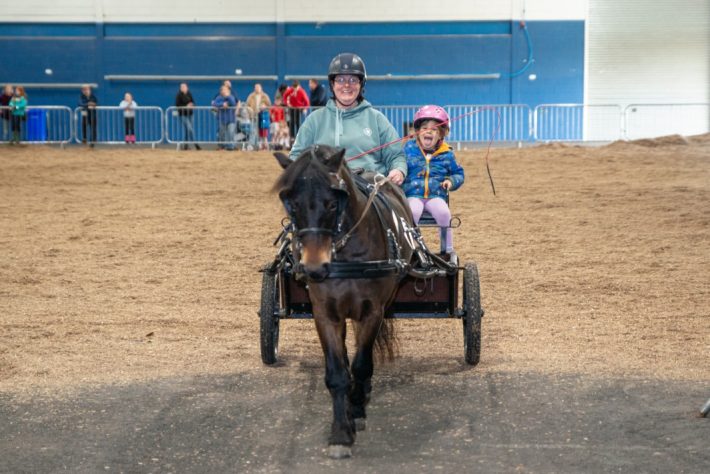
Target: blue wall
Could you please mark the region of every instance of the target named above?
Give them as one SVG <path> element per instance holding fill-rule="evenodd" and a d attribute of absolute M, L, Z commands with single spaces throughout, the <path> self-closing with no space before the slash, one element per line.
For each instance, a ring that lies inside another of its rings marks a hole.
<path fill-rule="evenodd" d="M 370 74 L 455 74 L 500 73 L 500 79 L 431 81 L 370 81 L 367 86 L 367 98 L 375 104 L 476 104 L 521 103 L 533 106 L 542 103 L 578 103 L 583 101 L 584 21 L 532 21 L 527 24 L 534 51 L 534 63 L 520 76 L 510 77 L 511 73 L 523 67 L 528 56 L 526 39 L 517 22 L 494 21 L 490 22 L 382 23 L 194 24 L 0 24 L 0 82 L 30 83 L 51 82 L 91 82 L 99 84 L 97 95 L 102 105 L 117 105 L 125 91 L 131 91 L 140 105 L 172 106 L 178 82 L 143 82 L 105 81 L 103 75 L 233 75 L 237 67 L 246 75 L 300 75 L 325 74 L 330 58 L 340 51 L 353 51 L 364 57 Z M 79 92 L 71 90 L 30 89 L 31 104 L 75 106 Z M 191 88 L 199 106 L 207 104 L 218 89 L 216 82 L 191 82 Z M 253 89 L 253 83 L 233 81 L 237 94 L 243 99 Z M 277 83 L 264 81 L 265 90 L 272 96 Z M 47 67 L 55 72 L 51 77 L 44 74 Z M 535 74 L 538 79 L 530 81 L 528 75 Z"/>

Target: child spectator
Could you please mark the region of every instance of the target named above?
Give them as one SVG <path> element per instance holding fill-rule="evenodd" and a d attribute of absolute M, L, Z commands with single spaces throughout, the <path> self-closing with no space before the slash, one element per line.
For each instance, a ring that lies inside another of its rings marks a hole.
<path fill-rule="evenodd" d="M 96 107 L 98 104 L 98 100 L 92 92 L 91 87 L 87 84 L 82 86 L 81 90 L 82 92 L 79 99 L 79 108 L 81 109 L 82 121 L 82 143 L 87 143 L 87 125 L 91 131 L 90 143 L 90 147 L 93 147 L 97 137 L 97 115 Z"/>
<path fill-rule="evenodd" d="M 248 107 L 244 103 L 238 102 L 237 107 L 237 124 L 238 126 L 237 141 L 242 141 L 248 149 L 253 149 L 252 144 L 253 127 L 252 124 L 252 115 Z"/>
<path fill-rule="evenodd" d="M 443 140 L 449 131 L 449 117 L 442 107 L 427 104 L 416 112 L 414 122 L 415 138 L 407 142 L 404 148 L 407 161 L 408 173 L 403 185 L 415 223 L 419 221 L 424 209 L 428 210 L 439 226 L 450 227 L 451 214 L 446 199 L 449 192 L 457 189 L 464 183 L 464 170 L 457 164 L 452 148 Z M 448 227 L 446 234 L 446 252 L 453 255 L 453 231 Z"/>
<path fill-rule="evenodd" d="M 4 85 L 3 92 L 0 96 L 0 117 L 2 120 L 2 141 L 7 141 L 11 133 L 11 112 L 9 108 L 9 104 L 14 95 L 14 91 L 12 85 Z"/>
<path fill-rule="evenodd" d="M 266 103 L 261 103 L 260 108 L 257 119 L 258 121 L 259 147 L 260 150 L 268 150 L 268 144 L 270 124 L 270 112 L 268 107 Z"/>
<path fill-rule="evenodd" d="M 21 137 L 21 124 L 26 118 L 26 109 L 28 101 L 24 88 L 21 86 L 16 86 L 14 97 L 10 100 L 9 104 L 11 112 L 12 139 L 11 143 L 19 144 Z"/>
<path fill-rule="evenodd" d="M 282 101 L 280 97 L 275 98 L 275 105 L 270 109 L 271 133 L 271 138 L 274 145 L 274 149 L 277 150 L 288 149 L 289 145 L 289 141 L 288 126 L 286 122 L 284 109 L 282 106 Z"/>
<path fill-rule="evenodd" d="M 217 109 L 218 123 L 218 149 L 234 150 L 234 144 L 236 124 L 235 119 L 235 109 L 237 102 L 229 87 L 223 85 L 220 89 L 220 93 L 212 102 L 212 106 Z"/>
<path fill-rule="evenodd" d="M 124 112 L 125 143 L 130 144 L 135 144 L 136 139 L 135 134 L 135 115 L 138 105 L 134 100 L 132 94 L 127 92 L 124 96 L 124 100 L 120 102 L 119 106 Z"/>
<path fill-rule="evenodd" d="M 189 147 L 189 143 L 193 142 L 196 150 L 200 150 L 201 148 L 196 142 L 195 144 L 193 121 L 193 111 L 192 109 L 195 105 L 194 100 L 187 83 L 181 83 L 178 94 L 176 96 L 175 106 L 179 108 L 178 113 L 184 129 L 184 140 L 186 142 L 182 145 L 182 149 L 187 150 Z"/>

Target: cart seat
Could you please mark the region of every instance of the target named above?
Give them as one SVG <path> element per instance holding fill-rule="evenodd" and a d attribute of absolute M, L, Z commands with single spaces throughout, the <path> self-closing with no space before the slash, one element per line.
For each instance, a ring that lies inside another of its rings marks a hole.
<path fill-rule="evenodd" d="M 441 227 L 439 232 L 440 236 L 440 251 L 443 255 L 446 250 L 446 232 L 447 228 L 455 228 L 459 226 L 461 222 L 460 219 L 452 214 L 452 216 L 448 227 Z M 432 215 L 428 211 L 424 210 L 419 220 L 418 227 L 439 227 Z M 449 197 L 447 193 L 445 200 L 448 206 L 449 204 Z"/>

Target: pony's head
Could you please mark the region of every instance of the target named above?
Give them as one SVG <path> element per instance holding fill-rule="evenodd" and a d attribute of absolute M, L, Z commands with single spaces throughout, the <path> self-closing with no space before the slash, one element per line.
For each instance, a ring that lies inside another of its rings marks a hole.
<path fill-rule="evenodd" d="M 280 152 L 274 155 L 285 170 L 275 184 L 274 189 L 278 194 L 293 226 L 296 258 L 300 260 L 298 271 L 303 272 L 312 280 L 319 281 L 327 277 L 333 252 L 334 238 L 341 233 L 346 211 L 349 193 L 345 180 L 344 150 L 323 145 L 315 145 L 307 149 L 293 162 Z"/>

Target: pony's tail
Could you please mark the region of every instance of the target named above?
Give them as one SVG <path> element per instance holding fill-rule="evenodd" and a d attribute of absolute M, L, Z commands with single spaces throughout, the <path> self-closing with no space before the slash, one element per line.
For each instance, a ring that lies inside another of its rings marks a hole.
<path fill-rule="evenodd" d="M 375 341 L 375 350 L 378 360 L 384 362 L 391 362 L 399 355 L 399 345 L 395 330 L 395 319 L 384 317 Z"/>

